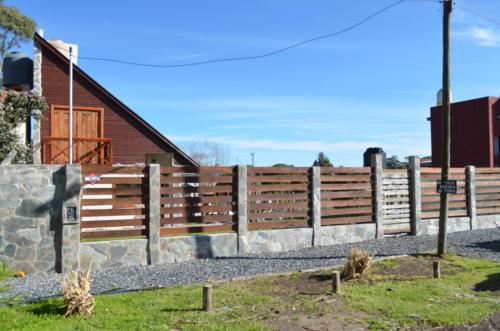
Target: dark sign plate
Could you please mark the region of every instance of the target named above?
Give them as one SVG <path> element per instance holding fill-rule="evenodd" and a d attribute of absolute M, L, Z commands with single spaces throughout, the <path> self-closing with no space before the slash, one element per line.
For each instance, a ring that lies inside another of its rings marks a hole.
<path fill-rule="evenodd" d="M 457 181 L 455 180 L 437 180 L 437 193 L 443 193 L 456 194 L 457 192 Z"/>

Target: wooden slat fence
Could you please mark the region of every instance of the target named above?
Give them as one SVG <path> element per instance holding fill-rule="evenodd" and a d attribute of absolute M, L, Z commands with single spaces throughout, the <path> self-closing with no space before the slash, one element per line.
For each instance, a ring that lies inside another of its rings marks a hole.
<path fill-rule="evenodd" d="M 383 192 L 383 226 L 385 234 L 410 232 L 410 203 L 409 178 L 407 169 L 384 169 L 382 178 Z"/>
<path fill-rule="evenodd" d="M 247 184 L 248 194 L 248 230 L 275 229 L 301 227 L 308 227 L 310 222 L 310 205 L 309 201 L 310 193 L 310 168 L 290 167 L 248 167 L 248 180 Z"/>
<path fill-rule="evenodd" d="M 477 215 L 500 214 L 500 168 L 476 168 L 475 173 L 476 210 Z"/>
<path fill-rule="evenodd" d="M 193 233 L 231 232 L 235 230 L 236 205 L 235 200 L 235 168 L 229 167 L 161 167 L 160 210 L 161 215 L 160 220 L 160 235 L 175 235 Z"/>
<path fill-rule="evenodd" d="M 421 213 L 422 219 L 439 218 L 440 196 L 436 191 L 436 181 L 441 178 L 441 168 L 433 168 L 421 167 L 421 195 L 422 211 Z M 449 194 L 449 217 L 456 217 L 467 216 L 465 169 L 463 168 L 450 168 L 450 179 L 457 180 L 457 194 Z"/>
<path fill-rule="evenodd" d="M 145 200 L 147 195 L 147 175 L 144 167 L 119 167 L 97 166 L 82 166 L 82 181 L 83 187 L 81 201 L 81 239 L 88 239 L 137 236 L 147 236 L 147 204 Z M 92 184 L 85 180 L 91 175 L 97 175 L 101 179 Z"/>
<path fill-rule="evenodd" d="M 371 168 L 323 167 L 321 169 L 321 225 L 334 225 L 360 223 L 367 223 L 373 221 L 373 197 L 371 175 Z"/>

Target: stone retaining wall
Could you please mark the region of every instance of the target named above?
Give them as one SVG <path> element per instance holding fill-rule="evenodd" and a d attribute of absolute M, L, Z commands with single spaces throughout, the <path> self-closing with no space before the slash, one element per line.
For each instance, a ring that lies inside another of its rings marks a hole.
<path fill-rule="evenodd" d="M 65 195 L 65 170 L 63 166 L 34 166 L 30 165 L 18 166 L 0 166 L 0 258 L 15 270 L 22 270 L 28 273 L 37 271 L 42 272 L 61 271 L 61 228 L 60 224 L 62 205 Z"/>

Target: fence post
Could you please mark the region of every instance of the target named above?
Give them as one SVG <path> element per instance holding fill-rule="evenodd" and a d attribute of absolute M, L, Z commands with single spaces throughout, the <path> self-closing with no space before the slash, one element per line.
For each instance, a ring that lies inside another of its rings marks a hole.
<path fill-rule="evenodd" d="M 420 163 L 420 158 L 417 156 L 409 156 L 409 173 L 410 205 L 411 235 L 421 235 L 422 231 L 421 226 L 421 186 Z"/>
<path fill-rule="evenodd" d="M 374 199 L 374 219 L 376 226 L 376 231 L 375 238 L 379 239 L 383 238 L 384 234 L 383 223 L 383 169 L 382 154 L 373 154 L 371 157 L 372 170 Z"/>
<path fill-rule="evenodd" d="M 470 218 L 470 229 L 472 230 L 477 229 L 477 215 L 476 204 L 475 181 L 475 166 L 467 166 L 465 170 L 466 170 L 466 184 L 467 204 L 468 214 Z"/>
<path fill-rule="evenodd" d="M 321 168 L 317 166 L 313 166 L 311 174 L 311 186 L 312 193 L 311 197 L 312 201 L 311 205 L 312 207 L 312 214 L 313 236 L 313 246 L 320 246 L 321 226 Z"/>
<path fill-rule="evenodd" d="M 247 165 L 238 165 L 237 168 L 237 218 L 238 254 L 245 254 L 247 249 L 248 241 L 247 235 L 248 231 L 247 206 Z"/>
<path fill-rule="evenodd" d="M 60 269 L 63 274 L 71 271 L 80 269 L 80 260 L 79 256 L 80 244 L 80 203 L 81 181 L 81 166 L 78 164 L 67 164 L 64 168 L 64 192 L 64 199 L 61 212 L 62 220 L 61 256 Z"/>
<path fill-rule="evenodd" d="M 149 185 L 149 202 L 148 206 L 149 212 L 148 241 L 149 264 L 161 264 L 160 245 L 160 185 L 161 187 L 160 178 L 160 168 L 159 164 L 149 164 L 148 168 L 149 172 L 149 179 L 148 177 Z"/>

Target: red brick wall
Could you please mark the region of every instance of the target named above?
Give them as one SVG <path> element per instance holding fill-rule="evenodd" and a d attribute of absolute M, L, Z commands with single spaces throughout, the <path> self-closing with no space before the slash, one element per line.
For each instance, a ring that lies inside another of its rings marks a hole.
<path fill-rule="evenodd" d="M 458 167 L 472 165 L 486 167 L 490 166 L 490 162 L 492 155 L 492 146 L 490 137 L 491 113 L 489 109 L 490 101 L 489 97 L 453 103 L 451 109 L 451 167 Z M 435 167 L 441 166 L 441 107 L 431 107 L 431 114 L 432 154 L 432 165 Z"/>
<path fill-rule="evenodd" d="M 143 163 L 145 152 L 166 153 L 174 153 L 175 163 L 189 165 L 189 161 L 187 160 L 122 109 L 118 104 L 74 71 L 74 106 L 100 107 L 104 108 L 104 138 L 112 138 L 113 163 Z M 42 84 L 43 94 L 49 106 L 42 122 L 42 139 L 51 135 L 50 121 L 50 105 L 68 105 L 68 93 L 69 85 L 68 66 L 55 55 L 43 48 L 42 69 Z"/>

